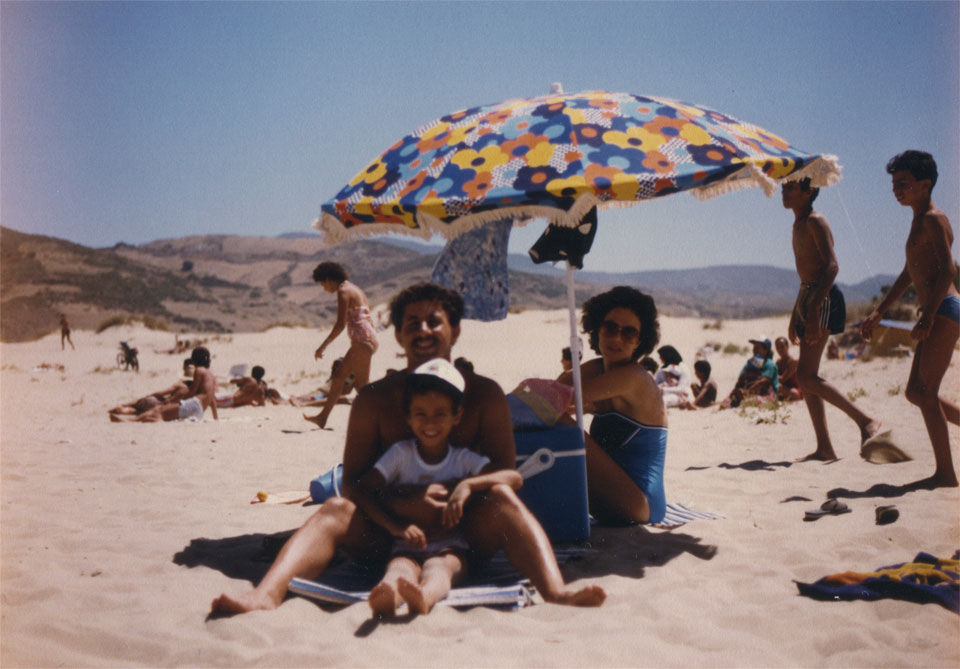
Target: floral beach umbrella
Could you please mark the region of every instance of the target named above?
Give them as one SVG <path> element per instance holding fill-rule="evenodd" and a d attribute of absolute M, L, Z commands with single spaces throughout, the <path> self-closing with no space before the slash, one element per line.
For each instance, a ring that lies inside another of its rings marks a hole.
<path fill-rule="evenodd" d="M 556 84 L 550 95 L 466 109 L 441 117 L 398 140 L 321 207 L 322 215 L 314 224 L 331 244 L 394 231 L 429 238 L 436 234 L 451 239 L 471 229 L 508 218 L 521 225 L 537 217 L 568 228 L 578 226 L 592 210 L 626 206 L 687 190 L 700 200 L 749 187 L 762 187 L 768 196 L 775 194 L 778 182 L 810 177 L 813 187 L 831 186 L 841 178 L 836 156 L 804 153 L 773 133 L 709 108 L 661 97 L 595 91 L 564 95 Z M 567 292 L 573 360 L 578 359 L 579 338 L 576 329 L 572 266 L 567 262 Z M 578 424 L 583 425 L 579 367 L 573 365 Z"/>
<path fill-rule="evenodd" d="M 575 226 L 592 207 L 631 206 L 645 200 L 687 190 L 700 199 L 757 185 L 772 196 L 779 181 L 810 177 L 814 186 L 830 186 L 841 178 L 835 157 L 800 151 L 773 133 L 709 108 L 660 97 L 596 91 L 513 100 L 462 110 L 430 122 L 396 142 L 322 206 L 322 215 L 314 224 L 332 243 L 385 232 L 400 232 L 428 238 L 436 234 L 449 238 L 493 220 L 511 218 L 520 224 L 538 217 L 560 225 Z"/>

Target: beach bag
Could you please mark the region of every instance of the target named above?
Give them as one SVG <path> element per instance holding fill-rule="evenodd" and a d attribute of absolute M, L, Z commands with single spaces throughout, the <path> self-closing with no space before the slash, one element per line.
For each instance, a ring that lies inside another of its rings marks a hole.
<path fill-rule="evenodd" d="M 333 497 L 338 497 L 342 496 L 342 464 L 337 464 L 328 472 L 312 480 L 309 485 L 310 495 L 313 501 L 317 503 L 322 503 Z"/>
<path fill-rule="evenodd" d="M 552 427 L 570 406 L 573 399 L 574 389 L 570 386 L 554 380 L 529 378 L 521 382 L 507 397 L 513 424 L 515 430 L 546 429 Z"/>

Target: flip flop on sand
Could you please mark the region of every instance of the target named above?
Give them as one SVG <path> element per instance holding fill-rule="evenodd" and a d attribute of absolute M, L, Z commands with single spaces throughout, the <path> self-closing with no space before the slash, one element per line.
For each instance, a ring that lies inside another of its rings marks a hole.
<path fill-rule="evenodd" d="M 899 511 L 895 505 L 887 505 L 883 506 L 877 507 L 875 511 L 877 525 L 884 525 L 894 523 L 899 517 Z"/>
<path fill-rule="evenodd" d="M 868 439 L 862 444 L 860 454 L 862 458 L 874 464 L 889 464 L 909 461 L 913 459 L 897 445 L 892 437 L 892 430 L 885 430 Z"/>
<path fill-rule="evenodd" d="M 834 498 L 826 500 L 819 509 L 805 511 L 804 521 L 814 521 L 825 515 L 838 515 L 851 512 L 851 510 L 847 504 Z"/>

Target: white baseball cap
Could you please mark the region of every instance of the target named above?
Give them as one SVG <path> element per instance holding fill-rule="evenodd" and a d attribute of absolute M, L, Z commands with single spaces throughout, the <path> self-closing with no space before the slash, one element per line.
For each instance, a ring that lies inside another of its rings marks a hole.
<path fill-rule="evenodd" d="M 435 358 L 417 367 L 412 373 L 415 375 L 427 375 L 434 376 L 451 385 L 458 391 L 463 393 L 465 389 L 465 382 L 463 377 L 453 364 L 447 360 L 442 358 Z"/>

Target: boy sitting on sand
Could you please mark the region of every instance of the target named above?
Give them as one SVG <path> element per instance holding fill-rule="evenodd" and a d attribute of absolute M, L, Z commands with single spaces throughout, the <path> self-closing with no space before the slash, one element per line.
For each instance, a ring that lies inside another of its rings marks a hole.
<path fill-rule="evenodd" d="M 394 443 L 360 480 L 356 503 L 372 520 L 402 542 L 395 545 L 383 579 L 370 593 L 369 602 L 374 615 L 390 617 L 404 600 L 412 612 L 428 614 L 435 603 L 445 598 L 456 580 L 463 575 L 468 546 L 458 527 L 465 505 L 473 493 L 504 485 L 517 490 L 523 483 L 517 470 L 495 470 L 489 459 L 468 449 L 450 446 L 449 434 L 462 416 L 461 406 L 465 385 L 463 377 L 449 361 L 438 358 L 417 367 L 405 380 L 403 403 L 405 416 L 416 438 Z M 426 527 L 429 536 L 418 524 L 393 516 L 377 499 L 387 486 L 422 485 L 458 481 L 437 518 L 435 527 Z M 589 590 L 591 601 L 579 605 L 600 605 L 606 595 L 598 586 Z"/>
<path fill-rule="evenodd" d="M 679 405 L 681 409 L 694 410 L 701 408 L 706 408 L 712 406 L 716 400 L 718 392 L 715 380 L 711 378 L 712 367 L 708 361 L 704 360 L 697 360 L 694 364 L 694 371 L 699 383 L 692 383 L 691 390 L 694 399 L 686 399 Z"/>
<path fill-rule="evenodd" d="M 885 166 L 891 176 L 894 196 L 901 205 L 913 208 L 913 217 L 906 245 L 906 264 L 882 301 L 861 325 L 861 335 L 867 340 L 885 312 L 913 283 L 920 306 L 920 317 L 911 334 L 918 343 L 905 394 L 908 401 L 920 407 L 934 451 L 936 467 L 934 475 L 920 483 L 928 487 L 957 487 L 958 480 L 953 467 L 947 421 L 960 425 L 960 407 L 939 396 L 939 388 L 960 333 L 960 296 L 953 283 L 958 271 L 950 251 L 954 238 L 952 228 L 946 215 L 932 203 L 931 193 L 938 176 L 936 163 L 929 153 L 910 150 L 896 156 Z"/>

